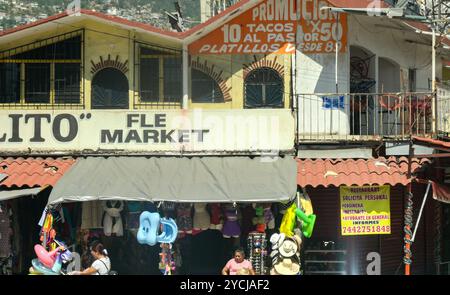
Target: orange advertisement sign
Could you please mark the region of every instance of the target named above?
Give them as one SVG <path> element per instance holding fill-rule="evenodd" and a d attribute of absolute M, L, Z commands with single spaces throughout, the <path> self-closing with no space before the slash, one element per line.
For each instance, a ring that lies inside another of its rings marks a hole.
<path fill-rule="evenodd" d="M 294 54 L 296 48 L 304 53 L 335 53 L 337 41 L 339 52 L 344 52 L 347 41 L 347 20 L 345 14 L 337 14 L 321 8 L 330 6 L 327 1 L 313 0 L 263 0 L 257 5 L 231 20 L 202 38 L 189 45 L 189 54 L 267 54 L 271 53 L 284 54 Z"/>

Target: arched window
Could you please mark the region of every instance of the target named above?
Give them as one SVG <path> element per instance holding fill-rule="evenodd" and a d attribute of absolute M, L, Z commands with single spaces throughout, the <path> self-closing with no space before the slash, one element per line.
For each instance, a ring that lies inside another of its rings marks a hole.
<path fill-rule="evenodd" d="M 128 109 L 129 103 L 128 93 L 129 91 L 128 79 L 122 72 L 114 68 L 105 68 L 96 73 L 92 81 L 91 100 L 92 109 Z"/>
<path fill-rule="evenodd" d="M 197 103 L 224 103 L 224 97 L 222 92 L 217 82 L 208 75 L 196 69 L 192 69 L 192 78 L 191 76 L 192 83 L 192 102 Z"/>
<path fill-rule="evenodd" d="M 265 67 L 263 68 L 255 69 L 249 73 L 245 79 L 245 108 L 283 108 L 283 96 L 284 90 L 282 78 L 274 69 Z"/>

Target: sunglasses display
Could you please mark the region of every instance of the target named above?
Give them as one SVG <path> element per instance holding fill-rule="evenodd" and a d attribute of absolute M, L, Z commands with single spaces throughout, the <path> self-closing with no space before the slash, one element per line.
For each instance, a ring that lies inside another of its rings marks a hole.
<path fill-rule="evenodd" d="M 267 252 L 267 242 L 265 233 L 260 233 L 256 232 L 254 233 L 249 233 L 247 240 L 247 246 L 249 253 L 249 259 L 253 266 L 254 270 L 257 275 L 262 275 L 267 274 L 268 268 L 266 267 L 267 263 L 266 264 Z"/>

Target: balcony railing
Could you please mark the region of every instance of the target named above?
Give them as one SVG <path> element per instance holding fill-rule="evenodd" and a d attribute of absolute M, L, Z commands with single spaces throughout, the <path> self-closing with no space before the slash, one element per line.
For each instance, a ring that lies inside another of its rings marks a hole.
<path fill-rule="evenodd" d="M 355 93 L 347 94 L 328 93 L 302 94 L 296 95 L 294 103 L 297 116 L 297 133 L 299 142 L 342 141 L 361 141 L 380 140 L 384 138 L 401 139 L 408 139 L 411 135 L 428 136 L 433 133 L 432 106 L 434 95 L 430 93 L 416 93 Z"/>
<path fill-rule="evenodd" d="M 438 132 L 443 133 L 450 133 L 450 85 L 439 85 L 437 88 L 437 124 L 437 128 Z"/>

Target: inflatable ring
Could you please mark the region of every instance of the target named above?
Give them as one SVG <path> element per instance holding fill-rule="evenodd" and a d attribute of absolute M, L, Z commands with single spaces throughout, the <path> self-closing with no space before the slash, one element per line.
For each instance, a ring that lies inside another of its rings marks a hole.
<path fill-rule="evenodd" d="M 178 228 L 175 222 L 172 218 L 161 218 L 160 222 L 162 226 L 162 233 L 158 236 L 157 237 L 157 242 L 162 243 L 173 243 L 175 240 L 177 236 L 178 232 Z"/>
<path fill-rule="evenodd" d="M 60 273 L 60 272 L 62 268 L 62 261 L 61 254 L 58 254 L 56 258 L 56 260 L 51 270 L 56 273 Z"/>
<path fill-rule="evenodd" d="M 42 275 L 44 274 L 36 270 L 32 267 L 30 267 L 29 270 L 29 275 Z"/>
<path fill-rule="evenodd" d="M 159 213 L 151 213 L 147 211 L 143 211 L 140 216 L 140 221 L 139 228 L 137 234 L 137 239 L 140 244 L 147 244 L 153 247 L 157 242 L 157 238 L 159 225 L 160 221 L 160 217 Z"/>
<path fill-rule="evenodd" d="M 61 252 L 61 257 L 62 261 L 66 263 L 66 262 L 70 262 L 73 258 L 73 254 L 67 249 L 62 253 Z"/>
<path fill-rule="evenodd" d="M 57 275 L 59 274 L 52 271 L 52 270 L 44 266 L 39 260 L 40 259 L 33 259 L 32 262 L 33 269 L 37 272 L 40 272 L 41 274 L 48 275 Z"/>
<path fill-rule="evenodd" d="M 34 248 L 36 254 L 39 260 L 42 264 L 48 268 L 52 268 L 56 259 L 55 255 L 58 250 L 55 250 L 51 252 L 47 252 L 47 250 L 41 245 L 37 244 Z"/>

